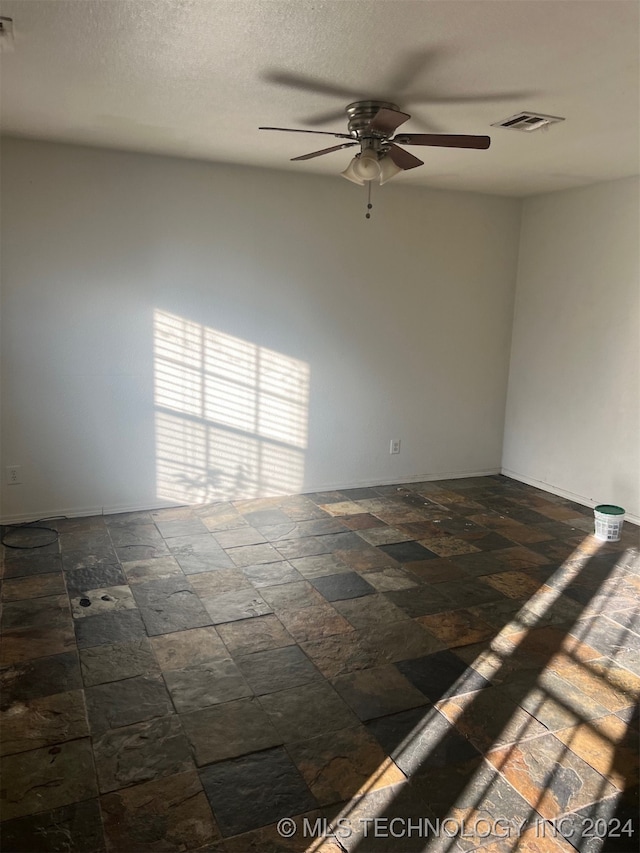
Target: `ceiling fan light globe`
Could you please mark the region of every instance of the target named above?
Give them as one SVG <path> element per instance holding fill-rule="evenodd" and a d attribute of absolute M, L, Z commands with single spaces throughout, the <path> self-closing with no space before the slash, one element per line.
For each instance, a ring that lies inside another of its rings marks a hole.
<path fill-rule="evenodd" d="M 346 169 L 340 173 L 342 177 L 352 182 L 364 187 L 365 181 L 356 174 L 354 170 L 354 165 L 358 162 L 356 157 L 353 157 Z"/>
<path fill-rule="evenodd" d="M 354 174 L 363 181 L 369 181 L 379 179 L 381 172 L 381 168 L 376 153 L 371 150 L 366 150 L 358 157 L 354 158 L 353 165 Z"/>
<path fill-rule="evenodd" d="M 404 170 L 393 161 L 390 156 L 387 155 L 379 161 L 380 171 L 380 185 L 383 185 Z"/>

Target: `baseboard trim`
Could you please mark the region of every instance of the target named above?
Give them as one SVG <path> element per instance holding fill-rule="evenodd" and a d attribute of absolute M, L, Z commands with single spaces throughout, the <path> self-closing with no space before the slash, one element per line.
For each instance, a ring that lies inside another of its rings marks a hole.
<path fill-rule="evenodd" d="M 592 508 L 596 506 L 598 502 L 584 496 L 519 473 L 507 468 L 502 468 L 500 472 L 505 476 L 559 496 L 580 504 L 584 506 Z M 627 512 L 624 519 L 634 524 L 640 525 L 640 517 Z"/>
<path fill-rule="evenodd" d="M 474 477 L 493 476 L 501 473 L 501 469 L 497 467 L 492 469 L 449 472 L 442 472 L 409 476 L 404 476 L 400 478 L 353 481 L 347 484 L 331 482 L 311 487 L 305 487 L 303 494 L 327 491 L 338 491 L 356 488 L 364 488 L 380 486 L 408 484 L 412 483 L 454 479 L 462 479 Z"/>
<path fill-rule="evenodd" d="M 79 508 L 52 509 L 39 511 L 38 516 L 22 514 L 10 515 L 0 518 L 0 525 L 18 524 L 47 518 L 51 519 L 63 517 L 71 518 L 113 514 L 127 512 L 150 511 L 159 509 L 176 507 L 185 505 L 179 502 L 161 501 L 145 504 L 138 504 L 99 506 Z M 450 472 L 443 472 L 384 480 L 379 479 L 336 483 L 326 483 L 318 485 L 304 487 L 304 493 L 312 493 L 324 491 L 381 486 L 405 483 L 410 483 L 484 476 L 492 476 L 501 473 L 501 469 L 497 467 L 492 469 Z M 236 500 L 245 500 L 240 497 Z"/>
<path fill-rule="evenodd" d="M 79 508 L 71 508 L 52 510 L 43 510 L 36 515 L 38 516 L 21 514 L 6 516 L 0 519 L 0 525 L 6 525 L 33 522 L 37 520 L 50 520 L 64 518 L 72 518 L 87 517 L 99 515 L 110 515 L 118 513 L 148 511 L 183 506 L 184 504 L 166 501 L 161 501 L 143 505 L 135 504 L 103 506 Z"/>

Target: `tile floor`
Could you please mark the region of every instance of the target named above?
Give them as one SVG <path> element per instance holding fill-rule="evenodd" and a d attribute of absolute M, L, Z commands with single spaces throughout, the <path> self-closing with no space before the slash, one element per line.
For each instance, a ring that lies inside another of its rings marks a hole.
<path fill-rule="evenodd" d="M 359 489 L 55 522 L 60 540 L 32 550 L 5 549 L 2 589 L 2 851 L 208 851 L 212 853 L 438 851 L 594 853 L 638 850 L 638 718 L 634 708 L 640 689 L 640 567 L 637 529 L 627 523 L 620 543 L 596 543 L 590 510 L 502 476 Z M 39 545 L 47 533 L 24 529 L 9 532 L 11 544 Z"/>

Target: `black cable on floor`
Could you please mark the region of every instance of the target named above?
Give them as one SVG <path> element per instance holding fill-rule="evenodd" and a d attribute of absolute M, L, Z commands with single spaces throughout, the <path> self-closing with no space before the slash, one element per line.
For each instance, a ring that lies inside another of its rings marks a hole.
<path fill-rule="evenodd" d="M 40 519 L 29 522 L 24 522 L 16 524 L 11 524 L 3 525 L 3 533 L 0 542 L 3 546 L 16 550 L 28 550 L 45 547 L 55 543 L 59 540 L 59 532 L 55 529 L 47 526 L 41 525 L 41 522 L 53 520 L 57 518 L 66 518 L 66 516 L 61 516 L 57 517 Z M 12 544 L 6 541 L 13 532 L 25 529 L 46 531 L 55 534 L 53 538 L 43 543 L 35 545 L 26 545 Z"/>

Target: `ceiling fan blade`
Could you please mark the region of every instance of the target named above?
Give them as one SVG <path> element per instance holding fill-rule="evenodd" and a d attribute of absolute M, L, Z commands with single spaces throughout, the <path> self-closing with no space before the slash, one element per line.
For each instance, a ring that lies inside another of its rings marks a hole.
<path fill-rule="evenodd" d="M 428 94 L 407 95 L 407 100 L 412 103 L 421 104 L 459 104 L 508 101 L 513 100 L 520 100 L 531 97 L 538 93 L 530 91 L 516 91 L 491 94 L 485 94 L 458 96 L 440 96 Z"/>
<path fill-rule="evenodd" d="M 423 165 L 423 161 L 393 143 L 389 150 L 388 155 L 397 166 L 405 170 L 411 169 Z"/>
<path fill-rule="evenodd" d="M 274 70 L 264 73 L 263 78 L 268 82 L 275 83 L 279 85 L 283 85 L 293 88 L 315 93 L 341 97 L 342 98 L 349 98 L 361 96 L 361 92 L 345 87 L 303 76 Z"/>
<path fill-rule="evenodd" d="M 480 136 L 456 134 L 402 134 L 394 137 L 393 142 L 406 145 L 419 145 L 441 147 L 447 147 L 481 149 L 489 149 L 491 140 L 489 136 Z"/>
<path fill-rule="evenodd" d="M 344 109 L 329 111 L 325 113 L 307 117 L 302 122 L 314 127 L 338 121 L 345 122 L 345 110 Z"/>
<path fill-rule="evenodd" d="M 397 110 L 385 108 L 381 108 L 370 122 L 369 129 L 389 135 L 393 133 L 398 127 L 409 119 L 410 115 Z"/>
<path fill-rule="evenodd" d="M 408 53 L 404 59 L 402 59 L 394 74 L 392 74 L 387 82 L 386 89 L 390 92 L 400 93 L 405 91 L 419 76 L 423 75 L 429 66 L 435 64 L 447 52 L 441 48 L 430 48 L 423 50 L 418 50 Z"/>
<path fill-rule="evenodd" d="M 291 159 L 292 161 L 305 160 L 311 159 L 328 153 L 342 149 L 351 147 L 359 143 L 354 142 L 345 143 L 320 150 L 307 154 L 292 158 Z"/>
<path fill-rule="evenodd" d="M 287 132 L 308 133 L 325 135 L 329 135 L 334 137 L 352 140 L 352 136 L 348 134 L 323 131 L 301 129 L 297 129 L 274 127 L 259 127 L 258 130 L 280 131 Z"/>

